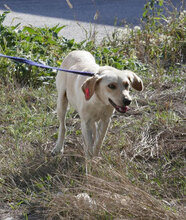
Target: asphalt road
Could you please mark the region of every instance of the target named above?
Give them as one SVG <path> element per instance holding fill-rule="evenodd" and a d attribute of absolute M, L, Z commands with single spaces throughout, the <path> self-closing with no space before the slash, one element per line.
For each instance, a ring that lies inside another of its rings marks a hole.
<path fill-rule="evenodd" d="M 129 23 L 133 25 L 138 25 L 140 21 L 139 18 L 142 16 L 144 4 L 145 4 L 147 0 L 69 0 L 73 8 L 69 8 L 68 0 L 0 0 L 0 13 L 1 13 L 9 8 L 12 12 L 8 15 L 5 21 L 6 25 L 21 23 L 22 25 L 45 26 L 53 26 L 57 24 L 64 25 L 68 26 L 61 31 L 62 35 L 69 39 L 73 38 L 78 42 L 85 39 L 87 33 L 91 33 L 95 29 L 97 33 L 96 36 L 97 41 L 99 41 L 105 36 L 113 32 L 117 27 L 122 26 L 125 22 Z M 180 0 L 172 0 L 177 5 L 179 5 Z"/>

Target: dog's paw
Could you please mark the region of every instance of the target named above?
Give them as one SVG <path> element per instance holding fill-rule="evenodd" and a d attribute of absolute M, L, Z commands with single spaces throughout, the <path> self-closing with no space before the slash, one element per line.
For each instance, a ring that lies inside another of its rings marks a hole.
<path fill-rule="evenodd" d="M 60 147 L 57 145 L 56 145 L 51 152 L 51 155 L 54 156 L 58 155 L 59 154 L 63 154 L 64 150 L 64 149 Z"/>
<path fill-rule="evenodd" d="M 57 155 L 57 153 L 53 150 L 52 149 L 51 154 L 53 157 Z"/>

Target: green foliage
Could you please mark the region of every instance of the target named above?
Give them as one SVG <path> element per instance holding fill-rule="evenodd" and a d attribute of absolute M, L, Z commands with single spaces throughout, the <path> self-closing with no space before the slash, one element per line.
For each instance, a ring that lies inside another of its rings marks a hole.
<path fill-rule="evenodd" d="M 151 60 L 158 61 L 158 65 L 162 65 L 166 67 L 171 66 L 177 63 L 178 64 L 185 62 L 186 58 L 185 50 L 186 46 L 184 38 L 186 37 L 185 30 L 186 14 L 184 10 L 180 9 L 180 11 L 175 10 L 172 5 L 167 5 L 167 1 L 161 0 L 152 0 L 146 4 L 144 8 L 144 11 L 142 20 L 144 25 L 144 35 L 147 46 L 145 52 L 148 52 L 148 55 L 150 55 Z M 168 10 L 168 8 L 172 7 L 172 10 Z"/>
<path fill-rule="evenodd" d="M 21 29 L 19 24 L 15 26 L 7 27 L 9 26 L 3 26 L 3 22 L 8 12 L 4 12 L 0 17 L 0 28 L 1 32 L 0 39 L 0 52 L 7 55 L 22 57 L 46 64 L 47 65 L 56 66 L 60 65 L 65 54 L 71 50 L 81 48 L 82 44 L 78 44 L 73 40 L 68 40 L 63 37 L 59 37 L 59 32 L 66 26 L 61 26 L 57 25 L 51 28 L 46 27 L 42 28 L 38 28 L 31 26 L 26 26 Z M 22 85 L 26 85 L 30 84 L 36 86 L 41 84 L 41 82 L 46 82 L 51 79 L 53 79 L 55 75 L 55 71 L 49 70 L 45 70 L 13 62 L 5 59 L 1 59 L 0 62 L 1 72 L 0 70 L 0 75 L 2 79 L 11 81 L 15 80 Z"/>
<path fill-rule="evenodd" d="M 153 24 L 153 27 L 160 18 L 160 16 L 163 16 L 164 18 L 166 17 L 162 14 L 163 10 L 164 0 L 152 0 L 150 1 L 149 1 L 145 4 L 144 9 L 143 15 L 142 19 L 147 21 L 149 23 L 150 21 L 152 26 Z"/>
<path fill-rule="evenodd" d="M 105 41 L 105 45 L 119 48 L 120 54 L 125 54 L 126 59 L 131 58 L 139 61 L 155 69 L 165 68 L 167 70 L 175 65 L 179 66 L 185 63 L 186 57 L 186 45 L 185 40 L 186 34 L 185 30 L 186 14 L 181 6 L 180 11 L 176 10 L 172 5 L 168 5 L 168 1 L 158 0 L 151 0 L 146 3 L 143 14 L 142 21 L 142 27 L 137 26 L 132 29 L 127 25 L 123 28 L 116 31 L 110 39 Z"/>
<path fill-rule="evenodd" d="M 67 53 L 72 50 L 81 49 L 87 50 L 94 54 L 99 65 L 110 65 L 120 69 L 129 69 L 144 75 L 146 75 L 149 70 L 154 71 L 156 75 L 160 76 L 164 69 L 170 72 L 169 69 L 173 69 L 174 65 L 182 65 L 185 61 L 186 57 L 185 31 L 185 10 L 178 11 L 172 10 L 165 13 L 166 1 L 160 0 L 157 1 L 153 0 L 145 4 L 142 20 L 142 28 L 135 26 L 133 30 L 128 26 L 113 33 L 113 39 L 109 38 L 103 41 L 101 45 L 96 46 L 93 41 L 84 41 L 77 43 L 73 40 L 68 40 L 61 36 L 59 36 L 59 32 L 63 30 L 64 26 L 57 25 L 50 28 L 46 27 L 42 28 L 38 28 L 31 26 L 26 26 L 22 28 L 18 25 L 9 27 L 3 25 L 4 20 L 8 12 L 4 12 L 0 17 L 0 52 L 4 54 L 23 57 L 52 66 L 59 66 Z M 40 86 L 43 82 L 46 83 L 54 79 L 56 72 L 51 70 L 41 69 L 17 63 L 0 58 L 0 75 L 3 81 L 16 81 L 22 85 L 27 85 Z"/>

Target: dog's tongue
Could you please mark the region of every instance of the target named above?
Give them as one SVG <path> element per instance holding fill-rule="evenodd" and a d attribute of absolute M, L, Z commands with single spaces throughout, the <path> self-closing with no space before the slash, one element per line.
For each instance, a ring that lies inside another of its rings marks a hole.
<path fill-rule="evenodd" d="M 118 108 L 120 112 L 124 112 L 123 113 L 127 112 L 130 108 L 127 106 L 123 107 L 120 107 Z"/>
<path fill-rule="evenodd" d="M 131 109 L 127 106 L 125 106 L 125 112 L 126 112 Z"/>

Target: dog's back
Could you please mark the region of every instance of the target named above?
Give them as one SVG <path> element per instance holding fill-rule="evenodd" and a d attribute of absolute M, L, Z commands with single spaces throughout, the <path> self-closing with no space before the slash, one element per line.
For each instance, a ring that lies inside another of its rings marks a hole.
<path fill-rule="evenodd" d="M 69 69 L 73 66 L 77 64 L 84 64 L 88 62 L 89 63 L 95 63 L 95 60 L 93 56 L 89 52 L 85 51 L 72 51 L 72 52 L 68 54 L 68 55 L 64 60 L 62 64 L 62 66 L 68 69 Z"/>

